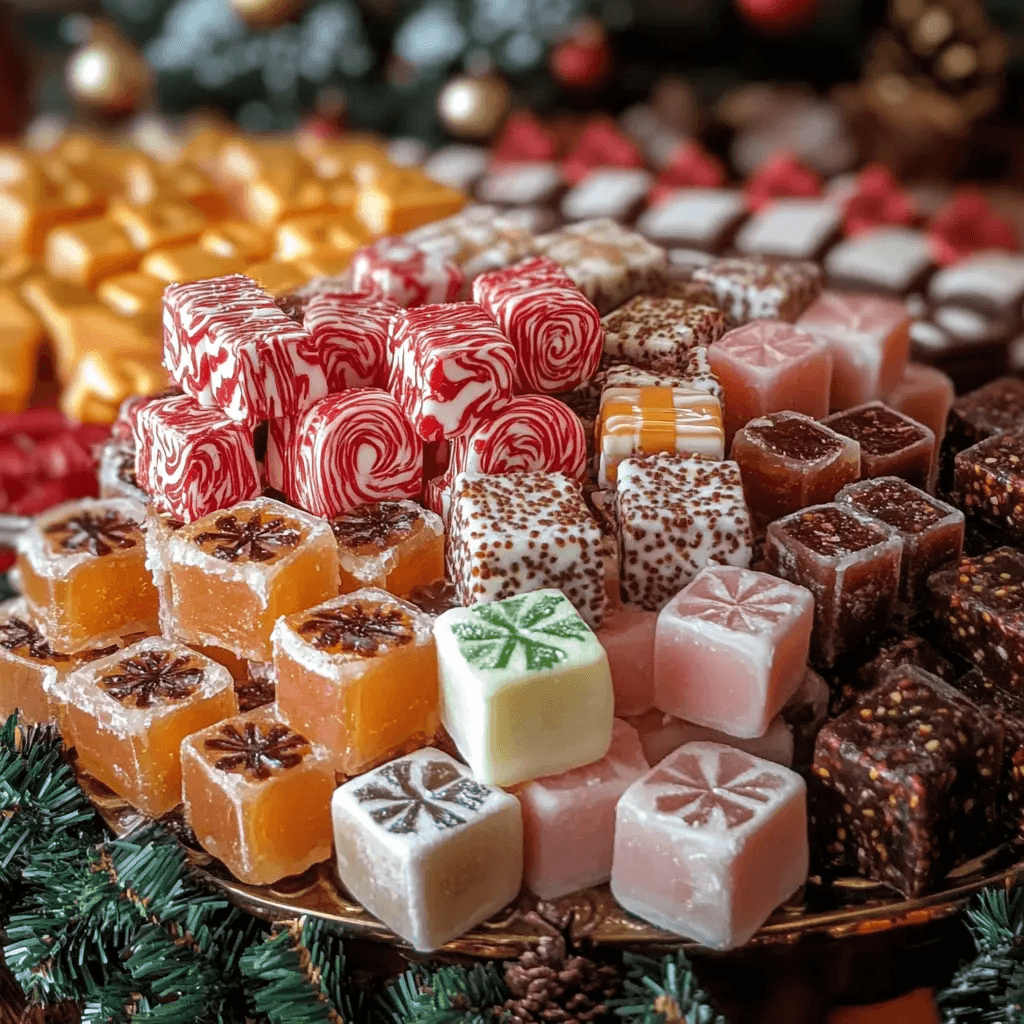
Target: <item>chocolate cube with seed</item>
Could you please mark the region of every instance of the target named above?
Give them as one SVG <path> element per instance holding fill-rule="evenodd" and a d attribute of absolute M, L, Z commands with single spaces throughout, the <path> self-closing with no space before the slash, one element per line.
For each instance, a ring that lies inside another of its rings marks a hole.
<path fill-rule="evenodd" d="M 709 285 L 714 293 L 719 307 L 727 312 L 737 324 L 744 324 L 755 319 L 776 319 L 793 323 L 820 293 L 822 284 L 821 269 L 815 264 L 807 262 L 771 262 L 760 258 L 721 258 L 694 271 L 692 282 Z"/>
<path fill-rule="evenodd" d="M 824 726 L 817 736 L 812 773 L 812 798 L 817 827 L 832 859 L 853 865 L 862 876 L 889 884 L 911 898 L 927 892 L 954 866 L 984 848 L 995 812 L 1003 746 L 1004 728 L 984 714 L 971 700 L 942 680 L 916 668 L 908 668 L 865 695 L 844 714 Z"/>
<path fill-rule="evenodd" d="M 841 655 L 852 650 L 888 625 L 897 600 L 902 542 L 894 529 L 851 508 L 826 503 L 797 512 L 769 524 L 764 554 L 766 571 L 810 589 L 815 598 L 815 617 L 811 643 L 811 662 L 824 668 L 833 666 Z"/>
<path fill-rule="evenodd" d="M 835 431 L 859 441 L 861 453 L 861 479 L 897 476 L 922 489 L 930 487 L 935 438 L 930 429 L 878 402 L 870 402 L 830 416 L 824 422 Z"/>
<path fill-rule="evenodd" d="M 924 595 L 928 576 L 934 571 L 959 560 L 963 546 L 964 516 L 959 510 L 936 499 L 899 477 L 881 477 L 862 481 L 845 487 L 836 498 L 838 504 L 852 507 L 894 528 L 903 540 L 899 600 L 909 608 L 914 608 Z"/>
<path fill-rule="evenodd" d="M 957 565 L 934 573 L 928 580 L 928 603 L 946 645 L 982 671 L 996 685 L 1009 692 L 1024 696 L 1024 553 L 1014 548 L 1002 547 L 980 556 L 962 558 Z"/>
<path fill-rule="evenodd" d="M 1000 528 L 1018 544 L 1024 541 L 1024 429 L 996 435 L 956 454 L 954 462 L 953 492 L 957 500 L 965 511 Z"/>

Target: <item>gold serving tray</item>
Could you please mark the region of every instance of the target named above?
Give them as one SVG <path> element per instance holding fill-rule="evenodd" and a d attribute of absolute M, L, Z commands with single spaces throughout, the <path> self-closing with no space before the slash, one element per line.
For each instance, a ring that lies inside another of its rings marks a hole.
<path fill-rule="evenodd" d="M 1024 878 L 1024 847 L 1006 843 L 954 869 L 935 893 L 910 901 L 889 887 L 857 878 L 818 879 L 814 877 L 757 932 L 745 949 L 786 946 L 811 936 L 839 939 L 928 924 L 957 914 L 974 894 L 989 886 L 1007 887 Z M 437 951 L 438 955 L 511 960 L 536 943 L 539 936 L 549 932 L 544 923 L 568 930 L 572 938 L 600 945 L 651 950 L 694 944 L 652 926 L 626 912 L 613 898 L 605 885 L 552 901 L 542 901 L 528 894 L 487 921 Z M 343 888 L 331 863 L 318 864 L 303 874 L 269 886 L 251 886 L 235 880 L 219 861 L 204 853 L 177 811 L 160 820 L 178 836 L 195 867 L 242 909 L 270 922 L 308 915 L 324 919 L 351 936 L 410 950 L 405 943 L 352 899 Z M 149 820 L 92 777 L 78 771 L 84 791 L 116 835 L 123 836 L 147 824 Z"/>

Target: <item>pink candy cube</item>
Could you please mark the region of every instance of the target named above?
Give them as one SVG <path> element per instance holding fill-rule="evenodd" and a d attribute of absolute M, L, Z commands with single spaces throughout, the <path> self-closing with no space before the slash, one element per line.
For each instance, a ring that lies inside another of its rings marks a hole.
<path fill-rule="evenodd" d="M 710 367 L 722 383 L 725 395 L 725 424 L 727 441 L 752 418 L 783 410 L 789 410 L 820 418 L 828 414 L 832 371 L 832 355 L 826 342 L 779 320 L 757 320 L 727 333 L 709 348 Z"/>
<path fill-rule="evenodd" d="M 763 733 L 802 682 L 809 649 L 814 610 L 813 596 L 804 587 L 755 571 L 729 566 L 707 566 L 660 612 L 655 647 L 655 707 L 674 716 L 739 737 L 757 737 Z"/>
<path fill-rule="evenodd" d="M 904 303 L 895 299 L 863 294 L 825 291 L 813 302 L 797 321 L 797 327 L 825 341 L 831 350 L 833 365 L 830 404 L 832 410 L 840 410 L 881 398 L 897 384 L 908 360 L 910 348 L 909 326 L 910 319 Z"/>
<path fill-rule="evenodd" d="M 654 656 L 657 613 L 633 605 L 623 605 L 606 618 L 596 634 L 608 657 L 615 697 L 615 715 L 622 717 L 643 714 L 654 706 Z"/>
<path fill-rule="evenodd" d="M 444 305 L 429 305 L 401 312 L 391 321 L 389 340 L 389 387 L 422 439 L 431 441 L 454 437 L 467 433 L 502 409 L 512 396 L 516 362 L 515 348 L 478 304 L 472 303 L 452 303 Z"/>
<path fill-rule="evenodd" d="M 455 301 L 459 296 L 464 283 L 464 275 L 460 268 L 441 254 L 422 248 L 397 237 L 384 237 L 359 250 L 353 255 L 350 268 L 354 290 L 372 293 L 406 308 L 433 303 L 446 303 Z"/>
<path fill-rule="evenodd" d="M 724 745 L 698 741 L 682 747 L 629 787 L 617 806 L 611 889 L 614 896 L 626 909 L 657 926 L 688 937 L 717 950 L 743 946 L 776 908 L 796 892 L 806 879 L 809 859 L 805 786 L 801 777 L 791 770 Z"/>
<path fill-rule="evenodd" d="M 546 257 L 535 257 L 507 269 L 482 274 L 473 281 L 473 298 L 491 316 L 515 347 L 517 355 L 516 386 L 519 392 L 554 394 L 570 391 L 593 377 L 600 361 L 604 337 L 599 313 L 559 264 Z"/>
<path fill-rule="evenodd" d="M 935 454 L 936 458 L 945 434 L 947 419 L 955 397 L 954 385 L 949 376 L 937 368 L 917 363 L 908 363 L 900 379 L 884 400 L 886 405 L 931 429 L 935 437 Z"/>
<path fill-rule="evenodd" d="M 628 787 L 646 773 L 647 765 L 636 730 L 617 718 L 613 725 L 611 748 L 599 761 L 557 775 L 540 778 L 524 784 L 515 791 L 522 807 L 524 838 L 524 885 L 543 899 L 554 899 L 580 889 L 606 882 L 611 876 L 616 804 Z"/>
<path fill-rule="evenodd" d="M 251 431 L 243 424 L 229 418 L 220 410 L 201 407 L 193 398 L 184 395 L 152 400 L 137 410 L 134 423 L 137 480 L 141 488 L 151 496 L 156 507 L 187 523 L 213 512 L 256 497 L 261 493 L 259 475 L 253 448 Z"/>
<path fill-rule="evenodd" d="M 244 275 L 230 275 L 222 278 L 171 285 L 164 292 L 164 364 L 179 385 L 202 405 L 220 407 L 230 418 L 249 423 L 295 413 L 327 394 L 327 384 L 316 343 L 310 333 L 282 311 L 269 294 Z"/>

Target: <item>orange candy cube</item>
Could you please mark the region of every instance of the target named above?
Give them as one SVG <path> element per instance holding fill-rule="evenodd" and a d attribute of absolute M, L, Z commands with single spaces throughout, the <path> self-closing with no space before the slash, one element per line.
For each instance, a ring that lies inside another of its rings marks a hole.
<path fill-rule="evenodd" d="M 227 670 L 185 646 L 156 636 L 143 640 L 68 675 L 53 691 L 64 707 L 60 710 L 68 744 L 75 746 L 81 767 L 148 816 L 160 816 L 181 802 L 181 745 L 184 738 L 237 713 L 233 682 Z"/>
<path fill-rule="evenodd" d="M 158 595 L 146 566 L 143 530 L 145 507 L 126 498 L 83 499 L 59 505 L 36 517 L 29 528 L 19 537 L 17 563 L 22 590 L 30 612 L 51 642 L 67 652 L 100 646 L 101 642 L 133 633 L 151 634 L 158 631 Z"/>
<path fill-rule="evenodd" d="M 416 587 L 429 585 L 444 577 L 444 527 L 440 517 L 411 501 L 397 501 L 362 505 L 331 520 L 331 526 L 338 543 L 341 572 L 341 593 L 348 593 L 364 587 L 377 587 L 403 598 Z"/>
<path fill-rule="evenodd" d="M 369 588 L 336 598 L 303 612 L 282 618 L 273 629 L 273 657 L 277 680 L 277 706 L 283 718 L 312 741 L 330 749 L 338 769 L 351 776 L 431 742 L 438 725 L 438 674 L 431 616 L 381 590 Z"/>
<path fill-rule="evenodd" d="M 188 737 L 181 747 L 183 790 L 186 816 L 201 845 L 224 863 L 236 878 L 250 884 L 267 884 L 301 872 L 331 856 L 332 834 L 330 803 L 335 786 L 335 773 L 330 754 L 285 724 L 270 706 L 236 716 Z"/>

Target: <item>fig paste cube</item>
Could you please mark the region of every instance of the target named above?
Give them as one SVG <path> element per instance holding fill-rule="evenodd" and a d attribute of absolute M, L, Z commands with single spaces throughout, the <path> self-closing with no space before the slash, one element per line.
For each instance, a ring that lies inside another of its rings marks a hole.
<path fill-rule="evenodd" d="M 981 670 L 1000 688 L 1018 695 L 1024 694 L 1024 553 L 1014 548 L 1002 547 L 977 557 L 963 557 L 956 566 L 938 571 L 928 581 L 930 610 L 941 630 L 944 644 Z"/>
<path fill-rule="evenodd" d="M 836 499 L 838 504 L 854 508 L 894 528 L 903 541 L 899 600 L 909 608 L 915 608 L 925 595 L 928 576 L 934 571 L 959 560 L 963 546 L 964 516 L 959 510 L 936 499 L 898 477 L 882 477 L 861 481 L 844 488 Z"/>
<path fill-rule="evenodd" d="M 371 913 L 419 951 L 432 951 L 499 911 L 516 897 L 521 887 L 523 858 L 523 828 L 520 804 L 514 796 L 475 780 L 467 768 L 440 750 L 427 747 L 349 781 L 336 790 L 331 805 L 339 877 L 349 892 Z"/>
<path fill-rule="evenodd" d="M 935 436 L 930 429 L 878 402 L 871 402 L 830 416 L 824 423 L 839 433 L 858 441 L 861 452 L 861 478 L 897 476 L 922 489 L 930 489 Z"/>
<path fill-rule="evenodd" d="M 912 899 L 928 891 L 956 864 L 984 848 L 995 809 L 1003 743 L 1003 728 L 983 713 L 973 702 L 942 680 L 918 669 L 911 668 L 891 677 L 819 731 L 812 770 L 812 805 L 818 828 L 834 861 L 854 866 L 862 876 L 889 884 Z"/>
<path fill-rule="evenodd" d="M 331 800 L 335 787 L 335 770 L 329 751 L 315 745 L 280 719 L 273 707 L 262 707 L 221 721 L 188 737 L 181 746 L 183 796 L 187 819 L 204 849 L 222 861 L 236 878 L 248 884 L 265 885 L 299 873 L 331 856 Z"/>
<path fill-rule="evenodd" d="M 790 411 L 783 411 L 752 420 L 735 435 L 730 456 L 740 467 L 744 492 L 755 525 L 763 528 L 773 520 L 810 506 L 832 501 L 839 490 L 860 478 L 860 449 L 857 441 L 839 434 L 808 416 Z"/>
<path fill-rule="evenodd" d="M 628 787 L 647 772 L 648 767 L 636 728 L 617 718 L 613 724 L 611 747 L 602 759 L 560 774 L 543 777 L 516 787 L 514 793 L 522 806 L 524 839 L 524 886 L 544 900 L 555 899 L 584 888 L 606 883 L 611 876 L 616 804 Z"/>
<path fill-rule="evenodd" d="M 744 944 L 774 911 L 804 884 L 809 864 L 805 781 L 792 770 L 724 745 L 699 741 L 683 746 L 628 788 L 617 806 L 611 889 L 614 896 L 625 908 L 659 927 L 679 933 L 715 949 L 730 949 Z"/>
<path fill-rule="evenodd" d="M 998 527 L 1018 544 L 1024 543 L 1024 429 L 996 435 L 956 454 L 954 464 L 953 493 L 964 511 Z"/>
<path fill-rule="evenodd" d="M 823 667 L 831 667 L 838 658 L 886 627 L 894 611 L 898 593 L 902 542 L 894 529 L 855 510 L 828 503 L 793 514 L 769 524 L 765 548 L 766 571 L 809 589 L 815 600 L 815 617 L 811 643 L 811 661 Z"/>

